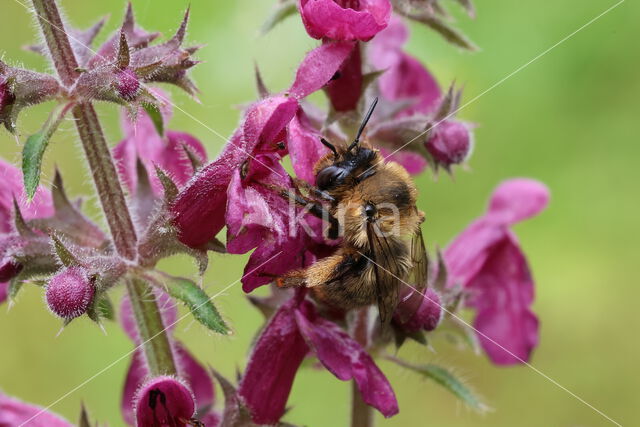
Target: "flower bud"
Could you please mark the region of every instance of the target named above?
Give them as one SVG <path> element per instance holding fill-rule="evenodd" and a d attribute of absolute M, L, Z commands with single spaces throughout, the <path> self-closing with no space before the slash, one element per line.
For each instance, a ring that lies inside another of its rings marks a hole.
<path fill-rule="evenodd" d="M 8 66 L 4 62 L 0 61 L 0 123 L 4 124 L 9 131 L 13 132 L 15 128 L 15 122 L 20 110 L 29 106 L 44 102 L 53 98 L 61 91 L 61 87 L 57 79 L 52 76 L 23 69 Z"/>
<path fill-rule="evenodd" d="M 424 296 L 419 306 L 406 321 L 400 322 L 402 329 L 408 332 L 416 332 L 421 330 L 430 331 L 434 330 L 439 325 L 443 313 L 441 305 L 441 298 L 435 291 L 429 288 L 424 292 Z M 398 311 L 403 311 L 402 303 L 398 307 Z"/>
<path fill-rule="evenodd" d="M 138 426 L 186 426 L 188 421 L 193 417 L 195 410 L 195 400 L 191 391 L 187 386 L 177 379 L 169 376 L 160 376 L 151 379 L 142 386 L 134 399 L 135 415 Z"/>
<path fill-rule="evenodd" d="M 70 267 L 63 270 L 52 277 L 46 289 L 46 300 L 49 307 L 55 314 L 62 318 L 70 320 L 84 314 L 91 303 L 94 295 L 94 289 L 93 285 L 87 276 L 87 272 L 83 268 L 77 267 Z"/>
<path fill-rule="evenodd" d="M 472 147 L 471 135 L 469 130 L 464 123 L 457 121 L 444 121 L 436 125 L 433 130 L 433 134 L 426 144 L 426 148 L 433 157 L 437 164 L 447 168 L 453 164 L 460 164 L 469 157 Z"/>
<path fill-rule="evenodd" d="M 23 265 L 17 262 L 11 257 L 5 257 L 0 260 L 0 282 L 6 282 L 10 280 L 18 274 L 22 269 Z"/>
<path fill-rule="evenodd" d="M 133 70 L 129 68 L 124 69 L 119 71 L 115 73 L 115 80 L 114 84 L 119 96 L 128 101 L 134 100 L 138 94 L 140 83 L 136 74 Z"/>

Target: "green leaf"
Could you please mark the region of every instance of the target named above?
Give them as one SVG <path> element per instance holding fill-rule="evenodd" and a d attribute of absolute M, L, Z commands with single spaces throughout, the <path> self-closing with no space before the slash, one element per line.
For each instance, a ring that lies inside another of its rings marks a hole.
<path fill-rule="evenodd" d="M 79 261 L 77 259 L 69 249 L 65 245 L 56 234 L 52 234 L 51 237 L 56 254 L 64 266 L 69 267 L 69 266 L 80 265 Z"/>
<path fill-rule="evenodd" d="M 152 121 L 156 130 L 160 136 L 164 136 L 164 120 L 160 110 L 159 106 L 147 102 L 143 102 L 142 105 L 146 113 L 148 114 Z"/>
<path fill-rule="evenodd" d="M 22 167 L 25 190 L 29 199 L 32 199 L 37 189 L 40 179 L 42 160 L 50 139 L 64 117 L 73 104 L 58 105 L 51 113 L 49 117 L 40 131 L 28 137 L 23 149 L 22 160 Z"/>
<path fill-rule="evenodd" d="M 107 294 L 104 293 L 98 297 L 96 302 L 93 305 L 88 311 L 88 314 L 91 319 L 97 322 L 102 318 L 113 321 L 115 318 L 115 312 L 113 304 Z"/>
<path fill-rule="evenodd" d="M 195 319 L 212 331 L 230 336 L 231 332 L 208 295 L 195 283 L 189 279 L 180 277 L 176 277 L 160 272 L 152 271 L 147 273 L 146 277 L 151 283 L 160 287 L 167 292 L 173 297 L 183 302 L 190 310 Z"/>
<path fill-rule="evenodd" d="M 265 34 L 275 27 L 278 24 L 288 17 L 296 13 L 297 9 L 295 1 L 291 0 L 285 0 L 277 5 L 275 9 L 268 18 L 263 24 L 260 31 L 261 35 Z"/>
<path fill-rule="evenodd" d="M 400 359 L 392 357 L 390 359 L 400 365 L 436 382 L 448 390 L 457 397 L 464 403 L 472 409 L 481 413 L 486 412 L 490 409 L 463 381 L 459 379 L 448 369 L 438 365 L 432 364 L 417 366 L 412 365 Z"/>

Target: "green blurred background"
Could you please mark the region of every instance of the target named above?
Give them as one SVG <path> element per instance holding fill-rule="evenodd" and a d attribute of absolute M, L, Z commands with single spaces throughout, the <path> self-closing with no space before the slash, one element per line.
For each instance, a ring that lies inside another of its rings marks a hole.
<path fill-rule="evenodd" d="M 485 426 L 597 426 L 611 423 L 561 388 L 560 384 L 623 425 L 640 423 L 637 398 L 640 385 L 638 330 L 638 196 L 640 141 L 638 137 L 640 85 L 638 45 L 640 8 L 636 2 L 627 1 L 472 103 L 458 115 L 477 124 L 475 151 L 468 171 L 458 170 L 454 179 L 444 176 L 435 181 L 428 173 L 419 178 L 420 207 L 427 213 L 426 234 L 430 245 L 444 245 L 482 210 L 493 187 L 508 176 L 530 176 L 544 181 L 552 190 L 552 204 L 542 216 L 516 227 L 538 283 L 535 309 L 541 320 L 541 342 L 531 362 L 541 373 L 527 367 L 497 368 L 483 357 L 457 350 L 443 341 L 435 341 L 436 353 L 409 344 L 401 354 L 414 362 L 434 361 L 455 368 L 495 410 L 482 416 L 469 411 L 438 386 L 386 362 L 380 364 L 397 391 L 401 414 L 387 421 L 379 417 L 378 425 Z M 133 347 L 116 323 L 106 325 L 107 337 L 87 319 L 75 321 L 56 339 L 60 324 L 43 306 L 41 289 L 27 288 L 12 309 L 0 308 L 0 388 L 9 394 L 46 406 L 107 366 L 112 366 L 52 408 L 75 422 L 81 400 L 90 408 L 93 418 L 117 426 L 122 425 L 119 408 L 120 393 L 129 357 L 120 358 Z M 173 89 L 177 104 L 222 136 L 230 135 L 240 117 L 236 106 L 254 99 L 253 62 L 258 62 L 268 86 L 277 91 L 287 87 L 303 54 L 318 43 L 306 35 L 298 17 L 291 18 L 263 38 L 257 31 L 274 2 L 270 0 L 192 1 L 189 42 L 207 44 L 198 55 L 204 62 L 193 73 L 202 92 L 200 105 Z M 499 0 L 477 3 L 478 19 L 464 18 L 455 4 L 449 5 L 461 28 L 483 49 L 476 54 L 462 53 L 425 28 L 414 27 L 408 50 L 427 63 L 444 87 L 454 79 L 465 88 L 463 103 L 472 99 L 613 5 L 613 0 L 568 1 L 548 3 Z M 245 364 L 247 347 L 262 319 L 235 285 L 215 300 L 236 331 L 232 338 L 214 337 L 189 318 L 178 325 L 176 334 L 201 359 L 230 377 Z M 314 426 L 347 424 L 350 404 L 350 387 L 323 370 L 304 369 L 295 380 L 287 420 L 297 424 Z M 44 60 L 19 48 L 36 40 L 30 13 L 15 0 L 2 0 L 0 38 L 5 62 L 46 70 Z M 70 122 L 55 136 L 44 165 L 45 181 L 50 182 L 54 163 L 62 170 L 70 193 L 90 195 L 92 190 Z M 133 0 L 137 18 L 141 26 L 170 36 L 177 26 L 187 2 L 172 0 Z M 124 0 L 101 1 L 62 0 L 70 22 L 84 28 L 101 16 L 111 14 L 107 33 L 117 27 L 124 9 Z M 18 163 L 22 141 L 42 123 L 51 105 L 42 105 L 21 114 L 18 139 L 0 130 L 0 155 Z M 214 255 L 203 283 L 211 294 L 238 280 L 247 257 Z M 219 152 L 225 140 L 178 110 L 169 127 L 194 133 L 206 144 L 211 158 Z M 100 106 L 109 140 L 115 144 L 121 137 L 115 107 Z M 193 276 L 195 268 L 188 258 L 174 258 L 163 266 L 172 271 Z M 101 224 L 94 197 L 87 206 Z"/>

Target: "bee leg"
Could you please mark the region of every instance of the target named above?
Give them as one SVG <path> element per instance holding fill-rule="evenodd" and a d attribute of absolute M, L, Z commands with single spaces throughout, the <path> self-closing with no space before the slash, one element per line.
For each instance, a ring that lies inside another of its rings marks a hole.
<path fill-rule="evenodd" d="M 274 188 L 273 189 L 279 192 L 281 196 L 293 201 L 298 204 L 307 208 L 309 213 L 321 219 L 329 222 L 330 226 L 328 232 L 328 237 L 331 239 L 335 239 L 339 236 L 340 226 L 338 221 L 323 205 L 316 201 L 311 200 L 293 192 L 285 188 Z"/>
<path fill-rule="evenodd" d="M 293 178 L 294 183 L 300 188 L 302 188 L 308 191 L 316 197 L 327 201 L 334 202 L 335 198 L 329 194 L 311 185 L 305 181 L 297 178 Z"/>
<path fill-rule="evenodd" d="M 275 284 L 280 288 L 301 287 L 306 285 L 306 270 L 295 270 L 288 273 L 283 276 L 276 279 Z"/>

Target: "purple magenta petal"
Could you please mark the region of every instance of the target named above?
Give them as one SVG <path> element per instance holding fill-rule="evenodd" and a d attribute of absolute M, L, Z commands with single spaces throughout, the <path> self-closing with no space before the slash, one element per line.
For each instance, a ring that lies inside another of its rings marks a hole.
<path fill-rule="evenodd" d="M 14 197 L 18 202 L 21 212 L 25 219 L 30 219 L 47 217 L 52 216 L 54 212 L 52 199 L 50 192 L 41 186 L 38 187 L 32 201 L 28 201 L 24 190 L 22 174 L 18 168 L 0 159 L 0 188 L 0 233 L 8 233 L 12 228 L 12 221 L 14 210 Z"/>
<path fill-rule="evenodd" d="M 531 353 L 538 341 L 538 321 L 530 309 L 533 298 L 533 283 L 526 260 L 514 236 L 508 229 L 509 224 L 538 213 L 547 203 L 548 195 L 546 187 L 532 180 L 514 180 L 501 185 L 494 193 L 488 213 L 469 226 L 447 249 L 444 255 L 450 280 L 448 286 L 460 284 L 471 292 L 471 297 L 466 303 L 478 311 L 474 326 L 480 331 L 479 336 L 482 346 L 495 364 L 510 364 L 528 361 Z"/>
<path fill-rule="evenodd" d="M 432 135 L 426 145 L 427 149 L 437 163 L 445 167 L 455 164 L 459 164 L 465 161 L 469 156 L 473 148 L 472 142 L 471 133 L 467 125 L 462 122 L 453 120 L 445 120 L 438 123 L 433 129 Z"/>
<path fill-rule="evenodd" d="M 516 179 L 511 179 L 502 183 L 495 189 L 490 201 L 487 215 L 494 219 L 502 221 L 508 224 L 512 224 L 536 215 L 543 210 L 547 206 L 549 199 L 549 190 L 545 185 L 538 181 L 530 179 L 520 178 Z"/>
<path fill-rule="evenodd" d="M 289 91 L 296 99 L 301 99 L 322 88 L 333 78 L 340 67 L 350 55 L 356 44 L 349 42 L 334 42 L 332 43 L 325 43 L 308 53 L 300 65 L 297 71 L 295 80 Z"/>
<path fill-rule="evenodd" d="M 73 425 L 65 420 L 61 417 L 38 406 L 29 404 L 23 402 L 0 393 L 0 426 L 6 427 L 10 427 L 22 425 L 27 425 L 30 427 L 72 427 Z"/>
<path fill-rule="evenodd" d="M 289 124 L 287 148 L 290 156 L 292 165 L 297 177 L 304 180 L 310 184 L 315 185 L 315 179 L 314 168 L 319 159 L 328 153 L 328 149 L 320 142 L 321 135 L 319 131 L 314 128 L 303 110 L 299 109 L 297 114 Z"/>
<path fill-rule="evenodd" d="M 538 342 L 538 320 L 530 308 L 533 300 L 534 284 L 526 260 L 513 235 L 510 234 L 495 246 L 482 269 L 466 287 L 472 292 L 472 298 L 469 304 L 478 310 L 473 326 L 480 332 L 479 339 L 482 346 L 494 363 L 502 365 L 516 364 L 529 361 L 532 352 Z"/>
<path fill-rule="evenodd" d="M 390 0 L 299 0 L 298 7 L 306 29 L 310 36 L 318 39 L 325 38 L 337 40 L 358 40 L 367 41 L 387 26 L 391 13 L 391 5 Z"/>
<path fill-rule="evenodd" d="M 415 175 L 420 173 L 427 167 L 427 162 L 424 157 L 417 153 L 406 151 L 398 151 L 392 154 L 391 151 L 384 148 L 378 148 L 387 161 L 393 161 L 403 166 L 410 174 Z"/>
<path fill-rule="evenodd" d="M 362 347 L 337 325 L 320 317 L 310 320 L 302 311 L 296 311 L 295 319 L 301 332 L 316 354 L 322 364 L 339 379 L 344 381 L 354 379 L 365 402 L 379 410 L 386 418 L 399 413 L 398 404 L 393 389 L 384 375 L 377 366 L 371 357 Z"/>
<path fill-rule="evenodd" d="M 382 97 L 390 101 L 411 100 L 416 101 L 413 105 L 401 111 L 397 117 L 408 116 L 417 113 L 427 114 L 433 112 L 438 105 L 441 95 L 440 89 L 435 79 L 424 65 L 411 56 L 403 52 L 402 48 L 408 37 L 408 30 L 400 18 L 393 18 L 388 27 L 377 36 L 370 44 L 369 51 L 372 63 L 378 69 L 387 71 L 379 79 L 379 85 Z"/>
<path fill-rule="evenodd" d="M 6 301 L 8 294 L 8 289 L 9 283 L 7 282 L 0 282 L 0 303 L 2 303 L 5 301 Z"/>
<path fill-rule="evenodd" d="M 195 405 L 193 396 L 191 390 L 182 382 L 172 377 L 166 376 L 160 376 L 151 379 L 144 384 L 137 393 L 135 399 L 136 426 L 186 426 L 185 420 L 189 420 L 193 417 L 195 410 Z"/>
<path fill-rule="evenodd" d="M 325 89 L 335 111 L 341 112 L 355 110 L 362 94 L 363 88 L 363 84 L 362 63 L 360 47 L 356 46 L 340 68 L 332 81 L 327 84 Z"/>
<path fill-rule="evenodd" d="M 219 157 L 199 171 L 179 194 L 171 208 L 174 217 L 173 223 L 177 230 L 180 241 L 189 247 L 200 247 L 210 241 L 225 226 L 225 212 L 227 200 L 227 190 L 232 174 L 248 157 L 247 151 L 243 145 L 242 132 L 237 131 L 226 146 Z"/>
<path fill-rule="evenodd" d="M 167 131 L 165 138 L 159 135 L 146 112 L 141 111 L 138 115 L 136 123 L 132 123 L 127 116 L 123 116 L 123 127 L 126 133 L 125 137 L 113 150 L 113 154 L 118 166 L 119 174 L 131 192 L 135 192 L 137 185 L 136 161 L 139 157 L 146 169 L 150 179 L 154 193 L 158 195 L 162 195 L 162 186 L 156 175 L 155 168 L 156 166 L 169 173 L 172 179 L 180 186 L 184 185 L 194 173 L 192 165 L 185 151 L 185 145 L 203 161 L 206 160 L 206 152 L 202 143 L 195 137 L 186 133 L 174 131 Z"/>
<path fill-rule="evenodd" d="M 194 394 L 198 410 L 209 408 L 214 404 L 215 394 L 212 380 L 208 372 L 189 352 L 183 345 L 176 343 L 174 352 L 177 363 L 180 376 L 186 380 Z"/>
<path fill-rule="evenodd" d="M 134 352 L 126 375 L 121 402 L 121 411 L 123 418 L 128 425 L 135 425 L 134 404 L 134 399 L 136 392 L 143 382 L 149 372 L 144 360 L 144 353 L 139 349 Z"/>
<path fill-rule="evenodd" d="M 400 327 L 407 332 L 416 332 L 421 330 L 430 331 L 434 330 L 439 324 L 442 319 L 443 313 L 440 296 L 433 289 L 429 288 L 423 292 L 424 296 L 417 294 L 410 298 L 401 301 L 394 314 L 394 318 Z M 420 297 L 416 304 L 414 297 Z"/>
<path fill-rule="evenodd" d="M 473 223 L 458 236 L 447 248 L 444 253 L 444 258 L 446 262 L 449 280 L 449 286 L 458 283 L 466 285 L 478 272 L 484 264 L 488 256 L 488 250 L 505 236 L 505 229 L 487 221 L 483 217 Z"/>
<path fill-rule="evenodd" d="M 250 411 L 254 422 L 261 424 L 276 424 L 284 413 L 287 400 L 297 371 L 309 349 L 299 332 L 295 321 L 294 308 L 298 303 L 294 298 L 278 310 L 263 330 L 254 347 L 246 369 L 237 392 Z"/>
<path fill-rule="evenodd" d="M 245 141 L 252 141 L 259 146 L 266 144 L 284 141 L 284 131 L 287 125 L 295 114 L 299 106 L 298 101 L 292 97 L 282 96 L 273 96 L 255 103 L 248 109 L 244 119 L 243 129 Z M 265 147 L 267 151 L 276 151 L 269 147 Z"/>

